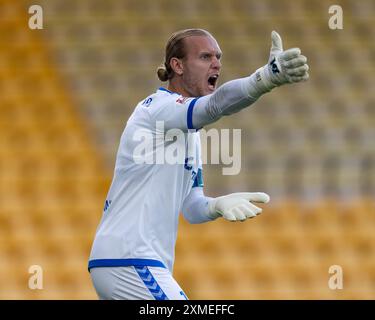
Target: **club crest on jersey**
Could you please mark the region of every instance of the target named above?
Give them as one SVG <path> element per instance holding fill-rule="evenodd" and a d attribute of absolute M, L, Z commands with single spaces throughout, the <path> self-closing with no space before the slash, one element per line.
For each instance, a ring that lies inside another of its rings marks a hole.
<path fill-rule="evenodd" d="M 186 97 L 179 97 L 176 101 L 178 103 L 183 104 L 190 98 Z"/>

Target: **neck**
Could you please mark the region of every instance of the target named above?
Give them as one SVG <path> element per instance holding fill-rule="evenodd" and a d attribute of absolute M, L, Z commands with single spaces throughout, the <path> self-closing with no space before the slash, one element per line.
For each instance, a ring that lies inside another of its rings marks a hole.
<path fill-rule="evenodd" d="M 191 97 L 192 95 L 186 91 L 178 79 L 174 78 L 172 79 L 171 79 L 168 85 L 168 89 L 169 91 L 177 93 L 185 97 Z"/>

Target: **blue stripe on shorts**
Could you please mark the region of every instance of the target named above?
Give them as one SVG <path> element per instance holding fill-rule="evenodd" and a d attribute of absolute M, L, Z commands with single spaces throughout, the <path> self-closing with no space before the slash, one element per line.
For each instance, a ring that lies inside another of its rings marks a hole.
<path fill-rule="evenodd" d="M 135 269 L 145 285 L 156 300 L 169 300 L 165 293 L 163 291 L 160 287 L 148 268 L 147 266 L 134 266 Z"/>

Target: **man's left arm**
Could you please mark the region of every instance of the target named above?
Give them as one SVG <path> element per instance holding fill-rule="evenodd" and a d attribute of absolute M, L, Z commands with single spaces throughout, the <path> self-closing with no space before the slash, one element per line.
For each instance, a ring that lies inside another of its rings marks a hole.
<path fill-rule="evenodd" d="M 244 221 L 249 218 L 253 218 L 261 213 L 262 209 L 253 204 L 253 202 L 268 203 L 270 198 L 266 193 L 258 192 L 242 192 L 234 193 L 216 198 L 206 197 L 203 191 L 203 187 L 194 187 L 189 194 L 183 203 L 182 212 L 186 220 L 193 224 L 203 223 L 217 219 L 219 216 L 229 221 Z"/>
<path fill-rule="evenodd" d="M 186 220 L 192 224 L 197 224 L 215 220 L 215 218 L 209 215 L 209 202 L 213 199 L 205 196 L 203 191 L 203 187 L 199 186 L 194 186 L 191 190 L 187 197 L 185 199 L 183 203 L 182 210 L 183 215 Z"/>

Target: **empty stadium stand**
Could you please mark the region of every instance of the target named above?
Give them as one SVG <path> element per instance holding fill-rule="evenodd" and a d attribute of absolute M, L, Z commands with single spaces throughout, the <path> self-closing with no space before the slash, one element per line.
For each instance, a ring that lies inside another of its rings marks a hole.
<path fill-rule="evenodd" d="M 238 176 L 222 176 L 222 165 L 204 165 L 205 191 L 210 197 L 237 191 L 266 191 L 272 200 L 258 219 L 236 224 L 223 221 L 191 226 L 181 218 L 176 252 L 175 277 L 190 299 L 375 299 L 375 90 L 375 34 L 373 29 L 375 1 L 340 0 L 345 14 L 343 30 L 330 30 L 328 26 L 328 5 L 326 1 L 191 0 L 187 1 L 153 0 L 38 0 L 44 11 L 44 30 L 28 29 L 28 9 L 33 1 L 0 1 L 0 299 L 97 299 L 87 269 L 87 261 L 95 231 L 110 182 L 120 136 L 134 105 L 162 85 L 156 77 L 155 68 L 162 62 L 165 42 L 174 30 L 191 27 L 206 28 L 216 37 L 224 53 L 221 82 L 247 75 L 266 63 L 270 42 L 270 32 L 275 28 L 283 38 L 285 48 L 299 46 L 309 59 L 311 80 L 303 84 L 280 88 L 262 98 L 250 109 L 223 119 L 209 127 L 242 129 L 242 170 Z M 342 266 L 344 274 L 344 289 L 330 290 L 328 269 L 333 265 Z M 43 268 L 44 290 L 29 290 L 30 265 L 39 265 Z"/>

